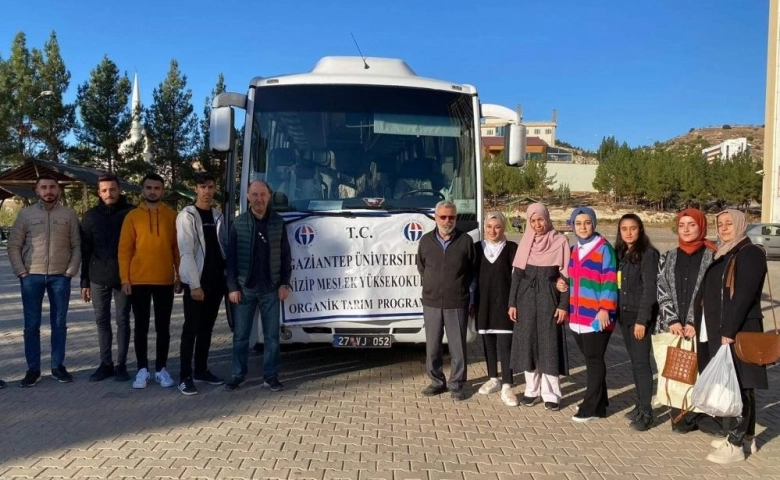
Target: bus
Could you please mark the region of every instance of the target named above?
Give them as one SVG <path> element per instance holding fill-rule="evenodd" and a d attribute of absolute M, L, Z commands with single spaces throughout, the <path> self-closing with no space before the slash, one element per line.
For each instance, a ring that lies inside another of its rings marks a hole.
<path fill-rule="evenodd" d="M 281 307 L 281 343 L 328 343 L 336 347 L 389 347 L 396 343 L 423 343 L 425 339 L 422 316 L 421 285 L 415 262 L 420 237 L 435 227 L 433 214 L 436 203 L 446 199 L 457 205 L 457 227 L 471 235 L 475 242 L 481 240 L 483 219 L 480 123 L 484 117 L 505 120 L 506 164 L 521 167 L 525 154 L 525 130 L 516 111 L 499 105 L 481 104 L 474 86 L 420 77 L 403 60 L 371 57 L 324 57 L 307 73 L 253 78 L 246 93 L 222 93 L 213 100 L 210 122 L 210 149 L 226 155 L 225 218 L 229 220 L 247 208 L 246 193 L 250 182 L 261 178 L 273 189 L 271 208 L 284 217 L 292 255 L 291 293 Z M 236 107 L 245 110 L 242 159 L 238 172 L 234 123 Z M 262 342 L 257 321 L 253 337 Z"/>

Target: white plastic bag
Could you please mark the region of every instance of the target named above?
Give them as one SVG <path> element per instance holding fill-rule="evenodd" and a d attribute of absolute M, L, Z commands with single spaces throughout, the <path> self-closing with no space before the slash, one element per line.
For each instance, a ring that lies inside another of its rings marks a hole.
<path fill-rule="evenodd" d="M 703 412 L 715 417 L 739 417 L 742 413 L 743 405 L 733 359 L 729 345 L 722 345 L 715 356 L 699 376 L 697 381 L 693 388 L 692 399 L 694 405 Z"/>

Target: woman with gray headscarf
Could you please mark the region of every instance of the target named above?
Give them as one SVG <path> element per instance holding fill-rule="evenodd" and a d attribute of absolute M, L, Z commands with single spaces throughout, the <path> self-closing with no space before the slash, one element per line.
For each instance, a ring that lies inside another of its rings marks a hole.
<path fill-rule="evenodd" d="M 761 310 L 761 296 L 767 269 L 765 254 L 761 248 L 754 245 L 746 235 L 748 224 L 744 213 L 738 210 L 728 209 L 716 215 L 718 236 L 720 241 L 714 260 L 704 277 L 699 297 L 695 303 L 694 321 L 699 340 L 698 361 L 700 370 L 704 369 L 722 345 L 733 345 L 738 332 L 763 332 L 763 316 Z M 716 449 L 707 456 L 708 460 L 722 465 L 745 460 L 745 448 L 752 453 L 756 452 L 755 432 L 756 418 L 755 389 L 768 389 L 767 367 L 744 363 L 735 356 L 732 348 L 732 354 L 741 391 L 743 409 L 741 417 L 723 419 L 723 428 L 729 434 L 726 438 L 713 441 L 712 446 Z"/>
<path fill-rule="evenodd" d="M 488 394 L 500 391 L 501 400 L 506 406 L 517 407 L 517 400 L 512 391 L 513 375 L 510 363 L 513 327 L 506 310 L 511 282 L 512 262 L 518 247 L 515 242 L 507 241 L 505 234 L 506 222 L 504 215 L 495 211 L 486 215 L 484 239 L 477 247 L 478 268 L 475 301 L 477 330 L 482 338 L 489 379 L 479 390 L 479 394 Z M 501 379 L 498 378 L 498 359 L 501 363 Z"/>

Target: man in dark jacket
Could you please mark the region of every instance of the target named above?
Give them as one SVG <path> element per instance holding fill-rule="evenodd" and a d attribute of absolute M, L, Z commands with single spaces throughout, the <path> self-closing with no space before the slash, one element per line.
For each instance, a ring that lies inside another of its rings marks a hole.
<path fill-rule="evenodd" d="M 470 287 L 475 275 L 476 250 L 473 239 L 467 234 L 455 228 L 457 210 L 451 201 L 441 201 L 436 206 L 435 213 L 436 229 L 424 235 L 419 244 L 417 264 L 422 282 L 422 297 L 426 342 L 426 369 L 432 383 L 422 391 L 423 395 L 432 396 L 444 393 L 448 386 L 443 372 L 442 347 L 443 335 L 446 330 L 451 358 L 449 388 L 453 399 L 458 401 L 465 400 L 466 396 L 463 389 L 466 378 L 466 337 L 470 299 Z"/>
<path fill-rule="evenodd" d="M 249 184 L 247 198 L 251 208 L 236 217 L 230 227 L 226 264 L 229 300 L 234 306 L 234 317 L 232 379 L 224 386 L 227 391 L 234 391 L 243 383 L 248 371 L 249 337 L 259 308 L 264 346 L 263 371 L 264 386 L 275 392 L 283 390 L 284 386 L 278 379 L 280 360 L 280 303 L 286 299 L 291 289 L 289 285 L 292 269 L 291 252 L 283 218 L 268 207 L 273 193 L 263 180 L 256 180 Z"/>
<path fill-rule="evenodd" d="M 99 204 L 85 212 L 81 223 L 82 249 L 81 288 L 82 299 L 86 302 L 92 302 L 97 326 L 101 362 L 99 368 L 89 377 L 92 382 L 101 381 L 111 376 L 117 381 L 128 381 L 129 377 L 126 367 L 126 359 L 129 345 L 130 333 L 129 315 L 130 309 L 129 297 L 122 292 L 117 256 L 120 234 L 125 215 L 134 207 L 127 202 L 121 191 L 118 179 L 113 175 L 108 174 L 99 176 L 98 185 Z M 117 339 L 117 365 L 115 369 L 112 357 L 111 300 L 113 294 L 116 309 Z"/>

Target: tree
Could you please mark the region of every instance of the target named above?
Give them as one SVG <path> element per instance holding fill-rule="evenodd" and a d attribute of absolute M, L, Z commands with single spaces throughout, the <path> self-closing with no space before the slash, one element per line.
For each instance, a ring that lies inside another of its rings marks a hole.
<path fill-rule="evenodd" d="M 530 160 L 526 162 L 522 172 L 523 176 L 524 190 L 533 196 L 540 198 L 544 198 L 552 186 L 555 182 L 556 175 L 548 176 L 547 174 L 546 161 L 542 160 Z"/>
<path fill-rule="evenodd" d="M 186 89 L 187 77 L 180 72 L 178 63 L 175 59 L 170 62 L 170 68 L 165 80 L 152 92 L 153 102 L 146 112 L 146 131 L 151 144 L 150 148 L 156 171 L 169 179 L 173 188 L 192 174 L 191 163 L 196 160 L 198 128 L 198 120 L 191 102 L 192 90 Z"/>
<path fill-rule="evenodd" d="M 643 183 L 645 196 L 651 203 L 656 205 L 662 210 L 666 208 L 673 200 L 679 189 L 679 185 L 678 180 L 674 174 L 675 168 L 675 163 L 672 157 L 669 153 L 661 151 L 649 152 L 644 151 L 645 155 L 641 160 L 646 167 L 646 174 Z"/>
<path fill-rule="evenodd" d="M 699 152 L 693 152 L 676 159 L 678 175 L 677 175 L 679 186 L 679 199 L 681 206 L 693 206 L 700 208 L 709 200 L 711 191 L 708 179 L 708 172 L 709 166 L 706 159 Z"/>
<path fill-rule="evenodd" d="M 75 104 L 63 104 L 63 94 L 68 90 L 71 76 L 62 59 L 56 33 L 52 31 L 48 40 L 44 45 L 43 55 L 33 54 L 33 66 L 37 74 L 39 83 L 43 89 L 51 93 L 43 100 L 33 103 L 33 123 L 37 129 L 33 137 L 44 145 L 44 157 L 52 161 L 58 161 L 60 154 L 65 151 L 64 139 L 76 125 L 75 112 Z"/>
<path fill-rule="evenodd" d="M 510 167 L 505 165 L 505 153 L 502 152 L 497 155 L 486 155 L 483 161 L 483 187 L 486 195 L 491 196 L 493 206 L 497 203 L 498 197 L 518 192 L 522 190 L 522 184 L 521 171 L 516 167 Z"/>
<path fill-rule="evenodd" d="M 128 137 L 131 121 L 131 113 L 128 103 L 132 87 L 127 74 L 121 75 L 117 65 L 105 55 L 102 60 L 91 72 L 89 80 L 78 86 L 77 101 L 81 122 L 75 135 L 88 154 L 86 165 L 123 175 L 123 159 L 120 153 L 120 145 Z"/>
<path fill-rule="evenodd" d="M 41 54 L 36 50 L 30 51 L 26 44 L 26 36 L 22 31 L 15 36 L 11 46 L 11 52 L 9 57 L 2 65 L 0 76 L 0 118 L 3 122 L 0 126 L 0 157 L 4 166 L 17 164 L 21 163 L 31 149 L 33 134 L 31 120 L 35 105 L 42 90 L 34 68 L 33 57 Z"/>

